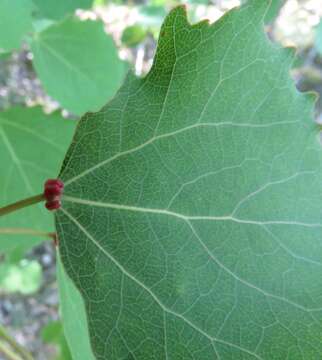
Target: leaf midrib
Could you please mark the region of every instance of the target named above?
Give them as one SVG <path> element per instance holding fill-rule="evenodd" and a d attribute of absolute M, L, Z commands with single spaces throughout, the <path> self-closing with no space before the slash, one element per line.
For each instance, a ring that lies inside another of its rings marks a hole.
<path fill-rule="evenodd" d="M 231 221 L 243 224 L 257 225 L 262 227 L 267 231 L 266 225 L 289 225 L 293 226 L 316 227 L 322 228 L 322 224 L 316 223 L 317 224 L 303 223 L 292 221 L 263 221 L 245 220 L 230 216 L 217 217 L 203 216 L 189 216 L 171 211 L 160 209 L 142 208 L 117 204 L 105 203 L 88 200 L 80 199 L 68 196 L 64 196 L 63 199 L 70 202 L 91 206 L 103 207 L 118 210 L 148 213 L 160 215 L 172 216 L 184 221 L 188 224 L 192 232 L 209 256 L 223 269 L 236 280 L 248 287 L 249 287 L 261 293 L 265 296 L 273 298 L 287 303 L 305 312 L 314 312 L 321 311 L 322 308 L 307 308 L 300 304 L 281 296 L 274 294 L 268 292 L 240 277 L 218 260 L 200 238 L 191 222 L 194 221 L 200 220 L 213 221 Z M 320 262 L 314 264 L 321 266 Z M 61 210 L 67 212 L 66 208 Z M 81 226 L 81 225 L 77 222 Z"/>
<path fill-rule="evenodd" d="M 122 152 L 117 153 L 109 158 L 100 162 L 97 164 L 85 170 L 79 174 L 70 179 L 64 182 L 66 187 L 76 181 L 99 168 L 123 156 L 131 154 L 138 151 L 155 142 L 161 139 L 166 138 L 171 138 L 171 137 L 197 128 L 208 127 L 233 126 L 237 127 L 258 128 L 268 128 L 274 126 L 289 125 L 293 125 L 299 123 L 299 121 L 282 121 L 280 122 L 273 122 L 269 124 L 263 124 L 241 123 L 227 122 L 205 123 L 196 123 L 186 127 L 167 133 L 162 134 L 151 138 L 145 142 L 138 145 Z"/>
<path fill-rule="evenodd" d="M 93 200 L 77 198 L 72 196 L 64 195 L 62 200 L 90 206 L 110 208 L 112 209 L 148 213 L 152 213 L 162 215 L 166 215 L 176 217 L 183 220 L 194 221 L 200 220 L 219 221 L 231 221 L 243 224 L 258 225 L 286 225 L 299 226 L 313 228 L 322 228 L 322 223 L 309 223 L 290 220 L 288 221 L 279 220 L 257 221 L 255 220 L 238 218 L 231 215 L 219 216 L 205 216 L 187 215 L 164 209 L 141 207 L 112 203 L 106 203 Z"/>

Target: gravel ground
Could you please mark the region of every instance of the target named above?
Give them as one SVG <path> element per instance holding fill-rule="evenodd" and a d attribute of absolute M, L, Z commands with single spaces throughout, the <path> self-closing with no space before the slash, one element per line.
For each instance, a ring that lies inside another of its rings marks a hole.
<path fill-rule="evenodd" d="M 22 296 L 18 294 L 13 294 L 0 297 L 0 323 L 6 328 L 16 341 L 34 354 L 36 359 L 41 360 L 48 360 L 51 354 L 54 354 L 54 349 L 42 342 L 40 334 L 42 327 L 52 321 L 58 320 L 58 296 L 55 270 L 55 251 L 54 246 L 49 241 L 33 249 L 25 258 L 36 260 L 40 263 L 43 271 L 43 282 L 38 292 L 30 296 Z"/>

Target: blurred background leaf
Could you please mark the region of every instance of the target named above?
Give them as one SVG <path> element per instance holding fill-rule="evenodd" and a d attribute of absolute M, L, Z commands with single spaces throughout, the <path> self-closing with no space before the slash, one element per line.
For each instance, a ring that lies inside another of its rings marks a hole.
<path fill-rule="evenodd" d="M 0 152 L 1 156 L 0 199 L 1 206 L 42 192 L 45 179 L 56 177 L 62 160 L 75 128 L 76 122 L 64 119 L 57 112 L 50 115 L 44 113 L 40 107 L 29 108 L 15 107 L 0 113 Z M 26 250 L 48 238 L 45 233 L 53 231 L 53 216 L 44 207 L 44 203 L 29 207 L 0 218 L 0 252 L 5 253 L 7 257 L 20 258 Z"/>
<path fill-rule="evenodd" d="M 53 344 L 56 348 L 56 355 L 51 360 L 73 360 L 64 335 L 62 323 L 60 321 L 56 321 L 48 324 L 42 329 L 41 335 L 44 342 L 49 344 Z"/>
<path fill-rule="evenodd" d="M 66 273 L 59 257 L 57 255 L 57 275 L 60 297 L 60 309 L 63 321 L 64 332 L 72 354 L 74 359 L 81 360 L 96 360 L 92 352 L 89 340 L 87 321 L 84 302 L 79 292 L 71 280 Z"/>
<path fill-rule="evenodd" d="M 56 1 L 48 0 L 32 0 L 36 6 L 36 8 L 39 13 L 38 15 L 48 18 L 58 20 L 62 18 L 67 14 L 71 14 L 77 9 L 88 9 L 92 7 L 93 0 L 54 0 Z"/>
<path fill-rule="evenodd" d="M 75 18 L 68 18 L 47 28 L 34 36 L 31 46 L 34 58 L 33 65 L 46 91 L 65 108 L 76 115 L 81 115 L 89 111 L 97 111 L 111 98 L 120 85 L 125 73 L 125 65 L 119 59 L 113 40 L 104 32 L 102 23 L 90 21 L 81 21 Z"/>
<path fill-rule="evenodd" d="M 141 42 L 143 41 L 147 34 L 147 30 L 141 25 L 137 24 L 128 27 L 123 31 L 122 38 L 121 37 L 122 42 L 125 46 L 132 47 L 137 45 Z"/>
<path fill-rule="evenodd" d="M 0 48 L 3 51 L 7 51 L 19 48 L 21 44 L 23 38 L 25 34 L 32 30 L 32 11 L 33 7 L 31 1 L 27 0 L 0 0 Z"/>

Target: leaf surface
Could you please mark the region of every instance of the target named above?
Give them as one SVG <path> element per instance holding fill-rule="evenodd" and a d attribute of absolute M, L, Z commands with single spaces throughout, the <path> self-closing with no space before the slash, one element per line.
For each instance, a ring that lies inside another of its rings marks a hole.
<path fill-rule="evenodd" d="M 233 359 L 312 359 L 322 357 L 322 221 L 321 150 L 317 128 L 312 119 L 314 96 L 297 92 L 288 73 L 295 53 L 271 44 L 261 28 L 269 2 L 255 0 L 228 13 L 212 26 L 205 22 L 190 26 L 183 8 L 173 10 L 163 24 L 153 67 L 145 78 L 139 79 L 130 74 L 117 95 L 99 113 L 86 115 L 80 122 L 60 174 L 66 186 L 63 207 L 56 215 L 61 257 L 66 270 L 81 292 L 85 301 L 93 350 L 97 359 Z"/>
<path fill-rule="evenodd" d="M 73 18 L 68 18 L 49 27 L 34 36 L 31 46 L 34 57 L 33 64 L 40 79 L 48 94 L 60 102 L 63 107 L 77 115 L 81 115 L 86 112 L 99 110 L 114 93 L 118 88 L 123 77 L 125 69 L 124 64 L 119 60 L 113 40 L 104 31 L 102 23 L 93 21 L 83 21 Z"/>
<path fill-rule="evenodd" d="M 0 113 L 0 167 L 1 171 L 0 182 L 0 206 L 4 206 L 14 202 L 42 192 L 45 180 L 55 177 L 73 133 L 75 126 L 75 122 L 64 119 L 57 113 L 50 115 L 44 114 L 40 107 L 29 108 L 15 107 Z M 43 233 L 54 230 L 53 217 L 44 207 L 44 203 L 23 209 L 0 218 L 0 252 L 8 253 L 17 250 L 21 253 L 47 238 Z"/>

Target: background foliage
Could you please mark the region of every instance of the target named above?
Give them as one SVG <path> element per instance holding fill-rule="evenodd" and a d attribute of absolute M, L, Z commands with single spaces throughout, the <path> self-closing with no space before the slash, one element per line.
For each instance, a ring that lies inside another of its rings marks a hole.
<path fill-rule="evenodd" d="M 150 66 L 161 23 L 168 10 L 181 2 L 157 0 L 145 2 L 71 0 L 0 0 L 0 122 L 0 163 L 1 168 L 0 187 L 0 204 L 4 204 L 41 191 L 44 179 L 56 176 L 78 119 L 86 112 L 99 110 L 114 95 L 130 66 L 137 75 L 145 74 Z M 77 315 L 73 303 L 82 304 L 82 300 L 59 263 L 57 268 L 61 302 L 59 310 L 55 269 L 55 251 L 48 234 L 54 230 L 51 216 L 39 206 L 21 212 L 0 220 L 0 250 L 2 255 L 0 270 L 0 320 L 18 342 L 27 347 L 36 359 L 60 358 L 91 359 L 89 344 L 84 340 L 84 347 L 77 353 L 80 340 L 72 335 L 78 330 L 73 328 L 73 317 Z M 299 58 L 292 73 L 300 89 L 322 91 L 322 27 L 320 22 L 321 10 L 318 1 L 275 0 L 266 18 L 267 32 L 272 39 L 286 45 L 294 45 L 298 47 Z M 239 1 L 214 1 L 192 0 L 187 2 L 190 19 L 196 21 L 205 18 L 216 19 L 231 7 L 237 5 Z M 5 335 L 0 332 L 0 352 L 7 347 L 23 358 L 29 357 L 9 342 Z M 317 120 L 321 119 L 319 102 L 316 111 Z M 85 314 L 79 320 L 85 323 Z M 64 318 L 63 326 L 58 320 Z"/>

